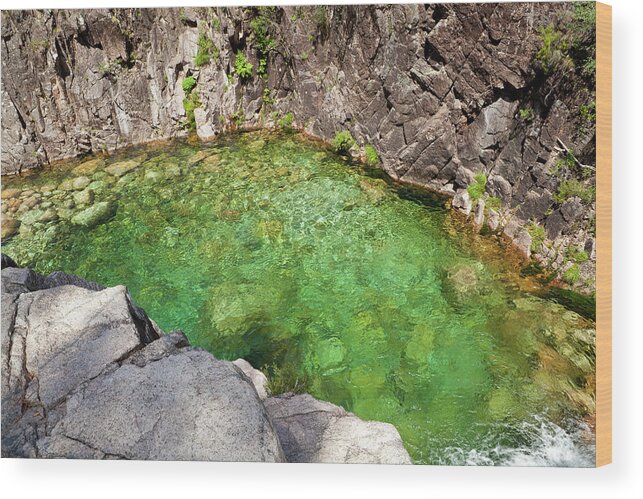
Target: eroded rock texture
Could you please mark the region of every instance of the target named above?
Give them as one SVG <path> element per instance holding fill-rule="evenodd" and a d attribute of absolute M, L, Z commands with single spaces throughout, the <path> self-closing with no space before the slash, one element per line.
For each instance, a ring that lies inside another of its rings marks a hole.
<path fill-rule="evenodd" d="M 123 285 L 109 288 L 58 272 L 46 277 L 32 271 L 15 267 L 15 263 L 3 257 L 2 285 L 2 456 L 54 458 L 306 462 L 411 463 L 397 432 L 391 425 L 363 421 L 331 404 L 319 402 L 309 396 L 269 398 L 266 402 L 265 376 L 241 359 L 231 362 L 218 360 L 203 350 L 191 348 L 182 332 L 164 334 L 132 301 Z M 311 424 L 302 426 L 302 403 L 324 410 Z M 291 434 L 312 442 L 314 448 L 294 451 Z"/>
<path fill-rule="evenodd" d="M 593 246 L 594 203 L 576 204 L 553 199 L 565 177 L 551 174 L 561 158 L 561 141 L 588 165 L 594 165 L 594 127 L 587 128 L 580 108 L 592 101 L 591 89 L 574 73 L 564 80 L 537 70 L 534 61 L 543 44 L 540 29 L 552 25 L 563 32 L 570 27 L 570 5 L 548 3 L 301 7 L 274 8 L 134 9 L 4 12 L 2 23 L 2 173 L 10 173 L 81 153 L 109 150 L 128 144 L 185 134 L 190 125 L 184 106 L 183 80 L 190 75 L 197 81 L 191 97 L 199 96 L 192 126 L 204 140 L 232 127 L 273 126 L 288 113 L 293 113 L 295 125 L 328 141 L 340 130 L 349 130 L 360 146 L 371 143 L 379 153 L 382 167 L 394 178 L 426 186 L 451 195 L 462 194 L 478 173 L 486 174 L 488 195 L 499 199 L 503 209 L 491 225 L 517 241 L 522 250 L 563 272 L 570 263 L 557 257 L 568 247 L 580 249 Z M 242 52 L 253 66 L 250 78 L 235 77 L 234 63 Z M 201 34 L 211 41 L 209 60 L 198 67 L 195 62 Z M 527 221 L 546 229 L 547 247 L 535 243 Z M 592 280 L 593 262 L 584 263 L 584 275 Z M 264 28 L 258 27 L 256 19 L 264 19 Z"/>

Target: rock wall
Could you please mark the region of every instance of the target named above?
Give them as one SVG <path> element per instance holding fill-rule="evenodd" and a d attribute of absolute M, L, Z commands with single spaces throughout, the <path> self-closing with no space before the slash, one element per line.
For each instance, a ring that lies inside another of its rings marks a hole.
<path fill-rule="evenodd" d="M 390 424 L 364 421 L 338 407 L 303 395 L 268 396 L 265 377 L 242 359 L 233 362 L 219 360 L 203 350 L 190 347 L 182 332 L 163 333 L 132 301 L 124 286 L 109 288 L 58 272 L 45 277 L 27 269 L 15 268 L 15 262 L 2 255 L 2 457 L 114 459 L 364 463 L 411 464 L 397 430 Z"/>
<path fill-rule="evenodd" d="M 595 202 L 573 192 L 561 192 L 570 180 L 589 189 L 593 184 L 595 126 L 585 118 L 594 92 L 576 69 L 563 78 L 534 64 L 546 38 L 541 30 L 550 25 L 563 35 L 570 27 L 570 4 L 486 4 L 245 8 L 66 10 L 3 12 L 2 26 L 2 173 L 11 173 L 82 153 L 106 151 L 132 143 L 187 134 L 192 127 L 203 140 L 233 128 L 283 125 L 291 112 L 294 126 L 329 141 L 340 131 L 348 130 L 358 143 L 351 151 L 360 156 L 368 143 L 376 149 L 383 169 L 397 180 L 418 184 L 454 196 L 454 206 L 479 225 L 511 237 L 522 250 L 564 275 L 574 267 L 579 277 L 567 280 L 582 290 L 593 289 Z M 569 150 L 578 164 L 589 166 L 589 179 L 563 163 Z M 182 81 L 192 75 L 197 86 L 185 92 Z M 242 69 L 244 56 L 252 67 L 251 75 L 243 77 Z M 481 197 L 470 189 L 484 177 Z"/>

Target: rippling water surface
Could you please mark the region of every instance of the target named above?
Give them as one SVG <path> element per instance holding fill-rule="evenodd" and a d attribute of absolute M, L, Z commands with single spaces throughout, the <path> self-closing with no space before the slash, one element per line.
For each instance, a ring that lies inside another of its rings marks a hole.
<path fill-rule="evenodd" d="M 129 150 L 104 160 L 77 160 L 37 175 L 5 181 L 4 188 L 34 191 L 35 206 L 10 215 L 23 220 L 19 233 L 2 248 L 19 262 L 44 272 L 63 270 L 108 285 L 126 283 L 134 298 L 165 331 L 182 328 L 193 342 L 222 358 L 243 357 L 269 374 L 273 391 L 301 390 L 344 407 L 363 418 L 391 422 L 397 427 L 415 463 L 591 466 L 594 460 L 594 322 L 543 297 L 538 284 L 518 276 L 518 264 L 496 241 L 469 233 L 444 207 L 444 200 L 388 184 L 302 136 L 255 133 L 229 135 L 207 146 L 179 142 Z M 111 220 L 89 229 L 71 222 L 87 201 L 112 203 L 117 212 Z"/>

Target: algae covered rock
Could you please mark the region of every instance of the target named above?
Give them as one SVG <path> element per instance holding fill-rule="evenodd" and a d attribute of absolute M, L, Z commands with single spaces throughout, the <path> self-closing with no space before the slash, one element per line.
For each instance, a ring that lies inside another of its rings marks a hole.
<path fill-rule="evenodd" d="M 74 179 L 72 183 L 72 186 L 74 190 L 81 191 L 87 187 L 91 182 L 91 179 L 85 176 L 81 176 Z"/>
<path fill-rule="evenodd" d="M 78 213 L 71 218 L 72 223 L 88 228 L 92 228 L 107 221 L 115 215 L 117 208 L 116 204 L 112 202 L 100 202 Z"/>
<path fill-rule="evenodd" d="M 137 168 L 141 165 L 142 159 L 138 158 L 136 159 L 128 160 L 114 163 L 106 167 L 105 171 L 110 174 L 117 177 L 121 177 L 127 173 Z"/>
<path fill-rule="evenodd" d="M 19 229 L 21 224 L 20 220 L 15 219 L 11 218 L 3 218 L 1 224 L 1 239 L 4 240 L 9 238 L 13 236 L 17 233 Z"/>

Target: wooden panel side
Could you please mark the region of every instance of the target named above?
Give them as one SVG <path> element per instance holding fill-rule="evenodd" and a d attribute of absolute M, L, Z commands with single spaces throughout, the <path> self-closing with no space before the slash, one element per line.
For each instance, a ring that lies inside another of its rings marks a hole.
<path fill-rule="evenodd" d="M 612 462 L 612 279 L 612 177 L 612 10 L 611 6 L 597 2 L 596 7 L 596 70 L 597 152 L 597 207 L 596 212 L 597 242 L 596 309 L 597 314 L 596 331 L 596 466 L 601 466 Z"/>

